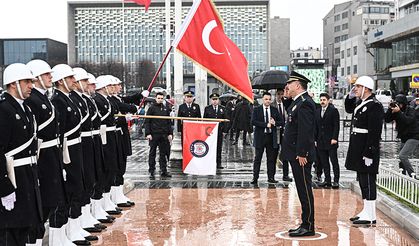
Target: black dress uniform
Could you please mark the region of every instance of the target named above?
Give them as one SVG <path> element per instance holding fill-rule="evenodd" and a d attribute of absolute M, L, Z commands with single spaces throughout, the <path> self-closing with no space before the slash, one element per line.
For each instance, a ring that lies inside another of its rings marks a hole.
<path fill-rule="evenodd" d="M 198 104 L 192 102 L 191 104 L 184 103 L 179 106 L 178 113 L 177 117 L 184 117 L 197 118 L 201 118 L 201 113 L 200 108 Z M 182 120 L 178 120 L 177 128 L 178 132 L 181 132 L 181 140 L 183 144 L 183 122 Z M 193 94 L 191 91 L 187 91 L 183 94 L 186 96 L 193 96 Z"/>
<path fill-rule="evenodd" d="M 230 121 L 231 122 L 227 123 L 227 128 L 229 132 L 230 136 L 230 140 L 234 140 L 233 133 L 234 135 L 234 130 L 232 124 L 234 118 L 236 102 L 234 101 L 237 99 L 233 99 L 229 101 L 228 101 L 226 105 L 226 116 Z"/>
<path fill-rule="evenodd" d="M 339 183 L 340 172 L 339 167 L 338 159 L 337 155 L 338 143 L 331 145 L 331 139 L 338 140 L 340 128 L 340 118 L 338 110 L 330 103 L 325 110 L 322 117 L 322 112 L 323 108 L 321 107 L 316 110 L 315 119 L 316 126 L 315 131 L 315 140 L 317 144 L 317 151 L 321 164 L 318 166 L 321 166 L 325 174 L 325 180 L 323 185 L 330 186 L 332 181 L 331 180 L 329 158 L 332 164 L 334 177 L 334 183 Z"/>
<path fill-rule="evenodd" d="M 82 93 L 75 91 L 70 92 L 70 97 L 76 106 L 77 105 L 81 113 L 81 125 L 80 129 L 81 133 L 81 141 L 83 156 L 83 165 L 84 183 L 84 187 L 85 191 L 82 196 L 82 206 L 89 204 L 91 196 L 93 193 L 93 189 L 95 182 L 95 176 L 94 153 L 95 149 L 94 146 L 94 142 L 92 136 L 92 123 L 91 118 L 94 114 L 88 106 L 87 101 L 83 97 Z"/>
<path fill-rule="evenodd" d="M 37 171 L 36 158 L 37 146 L 35 137 L 36 125 L 34 117 L 30 109 L 23 103 L 24 110 L 16 99 L 6 92 L 0 102 L 0 197 L 5 197 L 15 192 L 16 201 L 14 203 L 14 208 L 8 212 L 0 201 L 0 245 L 25 245 L 27 238 L 29 229 L 39 226 L 42 220 L 42 208 Z M 13 175 L 10 176 L 7 167 L 7 156 L 14 158 L 14 177 L 15 185 L 12 183 Z M 17 150 L 23 145 L 23 150 Z"/>
<path fill-rule="evenodd" d="M 288 116 L 283 139 L 283 149 L 281 153 L 284 159 L 289 161 L 291 166 L 302 210 L 300 230 L 296 230 L 297 234 L 304 234 L 304 236 L 314 234 L 314 200 L 312 190 L 312 182 L 311 169 L 312 163 L 315 159 L 314 131 L 315 125 L 314 119 L 315 109 L 315 103 L 306 91 L 296 97 L 288 108 Z M 288 82 L 299 81 L 302 83 L 308 83 L 311 81 L 299 74 L 293 71 Z M 307 164 L 302 167 L 297 160 L 297 156 L 307 158 Z"/>
<path fill-rule="evenodd" d="M 63 149 L 63 157 L 65 173 L 65 186 L 70 209 L 69 210 L 69 218 L 76 219 L 81 215 L 82 197 L 84 190 L 83 156 L 81 142 L 81 133 L 80 128 L 81 116 L 80 111 L 70 98 L 69 95 L 64 93 L 60 90 L 56 89 L 51 101 L 58 111 L 58 118 L 60 134 L 60 142 Z M 68 152 L 67 151 L 64 140 L 65 142 L 66 140 Z"/>
<path fill-rule="evenodd" d="M 345 165 L 348 170 L 352 170 L 357 172 L 360 184 L 361 191 L 363 199 L 370 200 L 376 200 L 376 175 L 378 173 L 380 154 L 380 146 L 379 142 L 381 137 L 382 128 L 384 116 L 384 112 L 382 104 L 376 99 L 374 95 L 372 95 L 363 101 L 355 98 L 350 99 L 349 96 L 345 99 L 345 111 L 353 114 L 350 140 Z M 365 165 L 364 157 L 372 159 L 372 163 L 369 167 Z"/>
<path fill-rule="evenodd" d="M 63 176 L 63 168 L 62 154 L 59 145 L 59 134 L 58 113 L 46 94 L 46 90 L 33 88 L 29 98 L 25 100 L 26 104 L 31 108 L 38 125 L 37 139 L 40 144 L 37 163 L 39 172 L 40 187 L 43 210 L 43 220 L 38 233 L 37 238 L 43 238 L 44 234 L 44 223 L 49 219 L 49 226 L 55 228 L 59 228 L 66 224 L 68 219 L 68 213 L 66 210 L 66 195 Z"/>
<path fill-rule="evenodd" d="M 168 152 L 170 148 L 170 144 L 168 138 L 169 135 L 173 135 L 173 131 L 170 120 L 154 119 L 147 118 L 145 121 L 145 136 L 151 135 L 153 139 L 149 141 L 150 150 L 149 155 L 149 169 L 150 177 L 154 178 L 155 169 L 156 161 L 156 153 L 157 145 L 159 148 L 159 163 L 162 176 L 169 176 L 167 170 L 167 160 Z M 160 116 L 169 116 L 170 112 L 168 108 L 163 104 L 154 103 L 154 104 L 150 106 L 147 112 L 147 115 Z"/>
<path fill-rule="evenodd" d="M 207 105 L 204 110 L 204 114 L 203 118 L 211 118 L 222 119 L 226 119 L 226 111 L 224 106 L 220 105 L 215 106 L 211 105 Z M 216 157 L 217 168 L 222 169 L 221 162 L 222 142 L 222 138 L 223 134 L 222 133 L 226 131 L 225 123 L 220 121 L 219 126 L 217 142 L 217 159 Z M 213 98 L 219 98 L 219 96 L 216 92 L 210 95 L 211 100 Z"/>
<path fill-rule="evenodd" d="M 116 126 L 119 133 L 120 141 L 122 149 L 122 158 L 119 164 L 119 171 L 116 178 L 116 186 L 122 185 L 124 184 L 124 180 L 123 176 L 126 171 L 127 157 L 132 155 L 132 148 L 130 135 L 127 122 L 125 117 L 118 117 L 116 121 Z M 137 107 L 131 104 L 125 103 L 122 98 L 115 95 L 109 98 L 115 104 L 116 104 L 121 114 L 133 113 L 137 113 Z"/>

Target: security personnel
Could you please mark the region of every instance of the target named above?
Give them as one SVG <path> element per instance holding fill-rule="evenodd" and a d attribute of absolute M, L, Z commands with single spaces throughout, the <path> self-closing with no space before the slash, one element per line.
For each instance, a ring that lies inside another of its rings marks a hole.
<path fill-rule="evenodd" d="M 211 118 L 222 119 L 226 119 L 226 112 L 225 107 L 220 104 L 219 95 L 220 94 L 214 93 L 210 95 L 211 103 L 211 105 L 205 107 L 204 111 L 204 115 L 203 118 Z M 221 161 L 222 143 L 222 138 L 223 134 L 226 130 L 225 123 L 220 121 L 219 125 L 217 143 L 217 156 L 216 161 L 217 165 L 217 169 L 222 169 L 225 168 L 221 166 Z"/>
<path fill-rule="evenodd" d="M 186 117 L 197 118 L 201 118 L 201 113 L 199 105 L 193 102 L 194 98 L 194 93 L 189 90 L 184 92 L 184 103 L 179 106 L 178 113 L 177 117 Z M 178 120 L 177 128 L 178 130 L 181 134 L 182 148 L 183 146 L 183 122 L 182 120 Z"/>
<path fill-rule="evenodd" d="M 170 144 L 173 138 L 173 131 L 170 120 L 146 118 L 145 123 L 145 131 L 146 139 L 149 140 L 150 151 L 149 154 L 149 167 L 150 179 L 155 179 L 156 151 L 157 147 L 159 147 L 159 163 L 161 172 L 160 177 L 171 177 L 167 170 L 167 158 Z M 156 95 L 156 102 L 152 105 L 151 105 L 147 111 L 147 115 L 160 116 L 169 116 L 170 111 L 163 103 L 164 97 L 163 93 L 159 92 Z"/>
<path fill-rule="evenodd" d="M 287 85 L 289 89 L 289 95 L 293 100 L 288 109 L 288 116 L 285 128 L 281 156 L 290 163 L 298 194 L 302 208 L 301 225 L 296 229 L 289 230 L 289 236 L 293 237 L 306 236 L 312 236 L 315 234 L 314 223 L 314 202 L 312 190 L 312 183 L 311 168 L 312 164 L 315 159 L 314 130 L 315 122 L 315 104 L 311 97 L 307 94 L 307 86 L 311 81 L 304 76 L 292 70 Z"/>
<path fill-rule="evenodd" d="M 37 229 L 34 235 L 30 235 L 30 244 L 35 239 L 41 243 L 45 232 L 44 223 L 49 219 L 49 245 L 58 245 L 65 244 L 61 239 L 61 235 L 65 229 L 63 226 L 67 223 L 68 219 L 66 208 L 66 196 L 63 175 L 63 164 L 61 151 L 59 147 L 59 127 L 57 118 L 58 112 L 50 101 L 47 94 L 48 90 L 52 88 L 51 66 L 43 60 L 32 60 L 27 65 L 36 79 L 34 81 L 34 87 L 29 98 L 25 100 L 26 104 L 31 108 L 38 125 L 37 135 L 39 152 L 38 153 L 38 165 L 43 214 L 43 221 Z"/>
<path fill-rule="evenodd" d="M 0 203 L 0 245 L 13 245 L 22 246 L 27 242 L 29 230 L 40 225 L 42 219 L 42 208 L 37 171 L 36 158 L 37 149 L 36 138 L 36 121 L 29 107 L 23 101 L 29 97 L 32 89 L 32 80 L 34 78 L 29 68 L 25 64 L 15 63 L 10 65 L 4 70 L 3 79 L 3 83 L 7 86 L 7 90 L 0 101 Z"/>
<path fill-rule="evenodd" d="M 89 107 L 84 94 L 87 89 L 89 76 L 87 72 L 82 68 L 77 67 L 73 68 L 75 81 L 76 81 L 74 90 L 70 92 L 70 98 L 79 109 L 82 118 L 80 124 L 82 153 L 83 161 L 84 187 L 84 191 L 81 195 L 81 211 L 80 224 L 82 228 L 88 232 L 100 232 L 102 229 L 94 227 L 94 222 L 90 222 L 90 211 L 89 207 L 91 195 L 93 194 L 95 181 L 94 146 L 94 141 L 92 135 L 92 117 L 94 114 L 93 109 Z M 98 240 L 97 236 L 90 236 L 90 240 Z"/>
<path fill-rule="evenodd" d="M 135 105 L 126 103 L 124 102 L 122 97 L 118 97 L 122 89 L 121 85 L 122 81 L 117 78 L 113 76 L 114 86 L 114 91 L 109 100 L 115 104 L 118 108 L 120 114 L 126 114 L 126 117 L 123 116 L 117 117 L 116 122 L 117 131 L 119 143 L 122 152 L 119 161 L 119 168 L 114 185 L 111 188 L 111 200 L 119 207 L 130 207 L 134 205 L 134 202 L 131 201 L 124 195 L 123 190 L 124 180 L 123 176 L 126 171 L 127 157 L 132 155 L 132 148 L 130 135 L 127 121 L 131 120 L 129 115 L 137 112 L 137 108 Z M 140 94 L 137 94 L 137 97 L 140 97 Z"/>
<path fill-rule="evenodd" d="M 116 131 L 116 123 L 114 115 L 119 113 L 119 111 L 117 107 L 109 101 L 109 96 L 113 94 L 112 78 L 108 75 L 102 75 L 97 78 L 96 92 L 94 99 L 98 108 L 100 119 L 101 117 L 101 128 L 100 132 L 102 139 L 104 159 L 105 174 L 106 178 L 103 189 L 103 193 L 102 204 L 104 209 L 107 213 L 115 215 L 121 213 L 115 204 L 111 200 L 110 195 L 111 187 L 115 182 L 116 176 L 119 170 L 118 149 L 118 143 Z M 93 205 L 99 210 L 98 203 Z M 115 219 L 111 215 L 108 219 Z"/>
<path fill-rule="evenodd" d="M 69 216 L 68 225 L 66 229 L 67 236 L 74 244 L 91 245 L 86 239 L 90 234 L 82 229 L 80 225 L 79 219 L 81 215 L 82 195 L 85 191 L 84 186 L 83 157 L 81 142 L 81 133 L 80 129 L 82 117 L 79 108 L 70 98 L 70 92 L 75 89 L 75 83 L 74 72 L 71 67 L 65 64 L 58 64 L 52 68 L 52 79 L 56 87 L 55 92 L 51 100 L 58 112 L 57 118 L 59 123 L 60 139 L 62 150 L 65 174 L 65 186 L 67 194 L 69 210 Z"/>
<path fill-rule="evenodd" d="M 384 112 L 382 104 L 377 100 L 372 92 L 374 89 L 374 83 L 373 79 L 367 76 L 361 76 L 356 80 L 354 88 L 345 100 L 345 111 L 352 114 L 352 121 L 351 134 L 345 166 L 348 170 L 356 171 L 358 178 L 364 203 L 363 210 L 357 215 L 349 219 L 355 224 L 372 224 L 376 223 L 376 198 L 377 194 L 376 177 L 378 173 L 380 153 L 380 141 L 384 116 Z"/>

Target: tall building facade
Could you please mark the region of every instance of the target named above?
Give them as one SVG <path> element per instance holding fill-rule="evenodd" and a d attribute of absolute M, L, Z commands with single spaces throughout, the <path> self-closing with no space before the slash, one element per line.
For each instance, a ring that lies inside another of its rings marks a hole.
<path fill-rule="evenodd" d="M 354 0 L 335 5 L 323 19 L 323 35 L 324 57 L 328 59 L 329 63 L 327 66 L 327 75 L 330 79 L 338 81 L 341 84 L 348 85 L 361 75 L 370 75 L 374 73 L 374 69 L 373 62 L 369 62 L 374 55 L 372 50 L 366 49 L 367 39 L 368 32 L 375 29 L 380 26 L 392 22 L 395 18 L 395 14 L 394 1 L 380 1 Z M 361 70 L 359 64 L 363 64 Z"/>
<path fill-rule="evenodd" d="M 419 78 L 419 1 L 415 0 L 402 0 L 397 2 L 397 13 L 398 19 L 395 21 L 386 25 L 378 27 L 377 29 L 368 33 L 368 46 L 375 49 L 375 54 L 374 63 L 376 71 L 374 75 L 377 82 L 388 89 L 405 92 L 419 89 L 418 83 L 411 83 L 415 76 Z"/>
<path fill-rule="evenodd" d="M 3 85 L 2 81 L 3 77 L 3 69 L 8 65 L 12 63 L 26 63 L 33 59 L 41 59 L 46 61 L 52 66 L 61 63 L 67 63 L 67 45 L 61 42 L 55 40 L 49 39 L 43 39 L 29 38 L 25 39 L 21 38 L 15 39 L 9 38 L 11 39 L 0 39 L 0 85 Z"/>
<path fill-rule="evenodd" d="M 271 69 L 281 68 L 285 68 L 288 70 L 290 63 L 290 18 L 281 18 L 277 16 L 270 19 L 270 30 L 269 32 L 270 36 L 269 40 L 270 44 L 270 59 Z"/>
<path fill-rule="evenodd" d="M 129 3 L 123 5 L 122 1 L 96 1 L 92 2 L 78 1 L 68 1 L 69 37 L 69 64 L 86 62 L 91 63 L 124 62 L 134 79 L 138 61 L 150 60 L 157 69 L 165 54 L 165 29 L 170 28 L 173 40 L 174 28 L 174 6 L 172 1 L 171 14 L 171 26 L 166 28 L 165 21 L 165 11 L 164 0 L 153 0 L 148 11 L 144 12 L 144 7 Z M 249 62 L 249 73 L 258 70 L 265 70 L 269 68 L 269 46 L 268 42 L 269 32 L 269 0 L 243 0 L 239 1 L 219 0 L 214 2 L 224 22 L 224 28 L 226 33 L 240 48 Z M 184 74 L 194 74 L 193 64 L 184 58 Z M 183 1 L 183 17 L 187 14 L 192 4 L 192 0 Z"/>
<path fill-rule="evenodd" d="M 292 50 L 291 53 L 291 59 L 320 59 L 322 58 L 320 49 L 318 48 L 309 47 L 307 48 L 300 48 L 296 50 Z"/>

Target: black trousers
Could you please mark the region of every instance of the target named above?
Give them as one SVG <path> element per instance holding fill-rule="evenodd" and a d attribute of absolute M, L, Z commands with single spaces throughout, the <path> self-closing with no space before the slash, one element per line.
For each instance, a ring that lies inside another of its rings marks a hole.
<path fill-rule="evenodd" d="M 223 135 L 221 131 L 221 129 L 218 129 L 219 133 L 218 131 L 217 142 L 217 155 L 216 159 L 217 167 L 221 167 L 221 157 L 222 149 L 223 139 Z"/>
<path fill-rule="evenodd" d="M 323 169 L 322 164 L 320 160 L 320 156 L 318 148 L 316 148 L 316 158 L 314 168 L 315 166 L 315 173 L 316 171 L 317 178 L 320 178 L 321 177 L 323 173 Z"/>
<path fill-rule="evenodd" d="M 263 154 L 266 148 L 267 165 L 267 169 L 268 179 L 274 179 L 274 178 L 276 171 L 276 151 L 273 147 L 273 144 L 272 133 L 268 134 L 265 134 L 264 141 L 264 145 L 259 147 L 259 146 L 255 148 L 255 157 L 253 167 L 253 178 L 257 180 L 259 177 L 261 162 Z"/>
<path fill-rule="evenodd" d="M 243 143 L 247 142 L 246 141 L 247 133 L 248 132 L 243 130 Z M 235 141 L 238 141 L 239 139 L 239 137 L 241 130 L 237 130 L 236 132 Z"/>
<path fill-rule="evenodd" d="M 362 198 L 368 200 L 376 200 L 377 195 L 377 191 L 376 180 L 377 174 L 365 173 L 358 172 L 357 174 L 358 176 L 360 188 L 361 190 Z"/>
<path fill-rule="evenodd" d="M 5 229 L 5 228 L 0 229 L 0 245 L 5 246 L 25 246 L 25 245 L 28 241 L 28 236 L 29 228 L 24 227 L 26 228 L 9 228 Z"/>
<path fill-rule="evenodd" d="M 289 175 L 289 165 L 290 165 L 288 161 L 282 158 L 281 157 L 280 152 L 280 148 L 277 149 L 276 150 L 275 148 L 276 152 L 275 162 L 278 157 L 279 157 L 282 163 L 283 177 L 288 177 Z"/>
<path fill-rule="evenodd" d="M 167 158 L 170 145 L 167 134 L 152 134 L 152 139 L 149 143 L 150 148 L 149 157 L 149 173 L 154 173 L 156 168 L 155 169 L 156 163 L 156 152 L 158 146 L 159 148 L 159 161 L 160 169 L 162 173 L 166 173 L 167 171 Z"/>
<path fill-rule="evenodd" d="M 314 201 L 312 189 L 312 184 L 311 167 L 312 163 L 308 163 L 303 167 L 301 167 L 297 160 L 290 160 L 290 162 L 298 194 L 302 209 L 301 220 L 302 220 L 301 227 L 310 230 L 314 230 Z"/>
<path fill-rule="evenodd" d="M 337 148 L 332 148 L 330 149 L 318 149 L 319 158 L 321 163 L 320 165 L 322 168 L 325 175 L 325 182 L 327 183 L 331 183 L 331 180 L 330 167 L 329 158 L 332 164 L 334 177 L 334 182 L 338 183 L 339 181 L 340 176 L 340 172 L 338 160 L 337 155 Z"/>

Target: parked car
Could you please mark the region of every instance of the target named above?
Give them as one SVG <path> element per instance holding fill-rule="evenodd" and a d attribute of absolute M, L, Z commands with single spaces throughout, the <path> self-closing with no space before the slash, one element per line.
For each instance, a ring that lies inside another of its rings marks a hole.
<path fill-rule="evenodd" d="M 385 90 L 377 89 L 376 92 L 376 97 L 379 102 L 381 102 L 385 110 L 387 109 L 389 104 L 392 100 L 393 96 L 391 91 L 389 90 Z"/>

